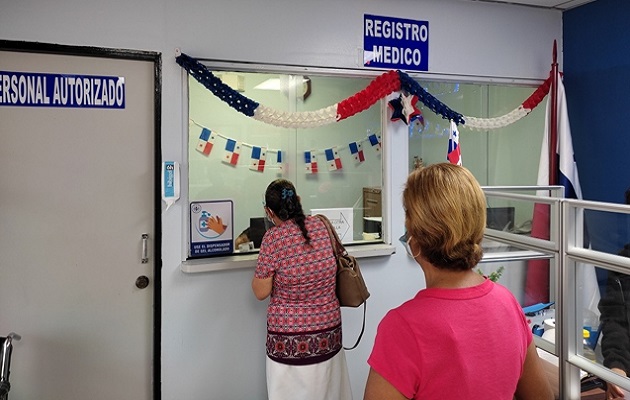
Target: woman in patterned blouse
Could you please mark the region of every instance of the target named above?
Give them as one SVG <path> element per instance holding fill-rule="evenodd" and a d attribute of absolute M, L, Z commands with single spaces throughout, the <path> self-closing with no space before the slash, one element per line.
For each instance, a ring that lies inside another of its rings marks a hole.
<path fill-rule="evenodd" d="M 305 216 L 294 185 L 286 179 L 277 179 L 269 185 L 265 194 L 265 210 L 267 217 L 274 225 L 264 235 L 251 288 L 259 301 L 271 296 L 267 311 L 267 337 L 266 342 L 267 364 L 267 387 L 269 400 L 295 399 L 308 400 L 344 400 L 352 398 L 344 350 L 342 348 L 342 335 L 340 306 L 335 291 L 336 262 L 328 232 L 323 222 L 314 216 Z"/>

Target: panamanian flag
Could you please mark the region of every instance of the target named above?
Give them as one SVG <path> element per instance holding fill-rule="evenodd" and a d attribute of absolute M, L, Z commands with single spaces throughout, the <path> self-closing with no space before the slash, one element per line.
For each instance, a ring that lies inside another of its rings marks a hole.
<path fill-rule="evenodd" d="M 375 151 L 380 152 L 381 148 L 381 139 L 380 135 L 374 134 L 372 134 L 368 136 L 368 139 L 370 143 L 375 150 Z"/>
<path fill-rule="evenodd" d="M 363 149 L 361 142 L 353 142 L 349 144 L 349 146 L 351 153 L 354 157 L 355 161 L 359 163 L 361 163 L 365 161 L 365 159 Z"/>
<path fill-rule="evenodd" d="M 329 148 L 325 150 L 325 154 L 328 165 L 328 169 L 329 171 L 338 170 L 342 169 L 342 163 L 338 152 L 338 148 L 335 146 L 336 147 Z"/>
<path fill-rule="evenodd" d="M 557 170 L 550 171 L 549 155 L 551 100 L 551 94 L 548 96 L 544 134 L 541 148 L 537 186 L 546 186 L 550 185 L 550 175 L 555 177 L 554 184 L 564 186 L 564 198 L 582 199 L 582 195 L 577 166 L 574 156 L 566 97 L 561 75 L 558 73 L 557 86 L 557 135 L 554 152 Z M 525 305 L 549 301 L 550 283 L 550 275 L 549 260 L 529 260 L 526 277 L 525 292 Z M 589 310 L 599 317 L 598 303 L 601 297 L 595 268 L 592 264 L 577 263 L 577 270 L 578 291 L 581 295 L 581 302 L 583 310 Z M 535 202 L 532 220 L 531 237 L 549 239 L 550 235 L 550 212 L 549 205 Z M 575 217 L 576 221 L 575 226 L 581 237 L 587 236 L 587 228 L 583 213 L 581 209 Z M 587 237 L 582 244 L 584 248 L 590 247 Z"/>
<path fill-rule="evenodd" d="M 208 129 L 207 128 L 203 128 L 200 135 L 196 149 L 198 151 L 206 156 L 208 156 L 213 148 L 214 142 L 216 138 L 216 134 Z"/>
<path fill-rule="evenodd" d="M 451 120 L 450 123 L 450 132 L 448 145 L 447 160 L 452 164 L 458 165 L 462 165 L 461 149 L 459 143 L 459 133 L 457 128 L 457 124 Z"/>
<path fill-rule="evenodd" d="M 265 167 L 267 149 L 264 147 L 252 146 L 250 170 L 261 172 L 263 172 Z"/>
<path fill-rule="evenodd" d="M 304 156 L 305 161 L 306 171 L 311 173 L 312 174 L 316 174 L 318 171 L 318 167 L 315 155 L 315 152 L 312 150 L 308 150 L 310 151 L 305 151 Z"/>
<path fill-rule="evenodd" d="M 239 158 L 241 147 L 241 143 L 231 139 L 227 139 L 227 142 L 225 148 L 225 152 L 223 162 L 227 163 L 231 165 L 236 166 Z"/>
<path fill-rule="evenodd" d="M 284 154 L 282 150 L 277 150 L 276 162 L 281 170 L 283 169 L 284 158 Z"/>

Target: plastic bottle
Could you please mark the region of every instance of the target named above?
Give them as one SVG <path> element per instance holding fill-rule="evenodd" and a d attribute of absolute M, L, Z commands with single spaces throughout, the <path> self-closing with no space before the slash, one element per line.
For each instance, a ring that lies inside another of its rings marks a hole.
<path fill-rule="evenodd" d="M 583 356 L 588 359 L 594 362 L 596 362 L 596 355 L 594 351 L 589 345 L 590 331 L 587 329 L 583 329 Z"/>

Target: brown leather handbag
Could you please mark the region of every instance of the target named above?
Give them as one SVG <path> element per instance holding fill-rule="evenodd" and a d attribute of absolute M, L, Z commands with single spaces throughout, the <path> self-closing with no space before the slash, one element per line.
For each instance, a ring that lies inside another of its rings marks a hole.
<path fill-rule="evenodd" d="M 337 262 L 336 293 L 341 306 L 350 307 L 357 307 L 363 304 L 369 298 L 370 294 L 361 273 L 357 260 L 352 256 L 348 254 L 327 217 L 318 213 L 317 217 L 323 221 L 327 228 Z"/>

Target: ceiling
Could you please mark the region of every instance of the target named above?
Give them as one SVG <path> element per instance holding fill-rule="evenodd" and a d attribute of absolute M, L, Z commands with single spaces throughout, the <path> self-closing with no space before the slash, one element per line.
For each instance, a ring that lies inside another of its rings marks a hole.
<path fill-rule="evenodd" d="M 465 0 L 468 1 L 474 1 L 492 3 L 502 3 L 515 4 L 535 7 L 546 8 L 551 9 L 566 10 L 577 7 L 584 4 L 589 3 L 596 0 Z"/>

